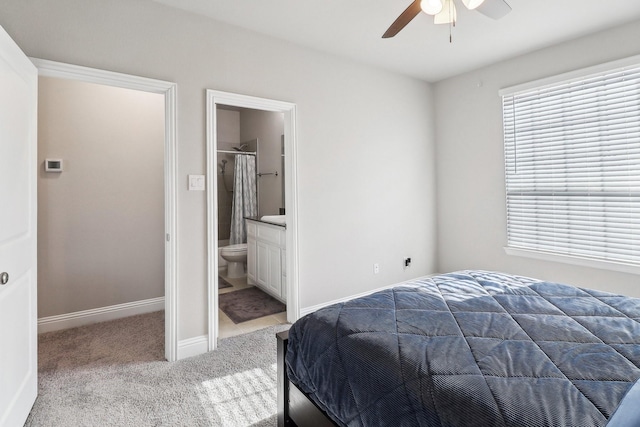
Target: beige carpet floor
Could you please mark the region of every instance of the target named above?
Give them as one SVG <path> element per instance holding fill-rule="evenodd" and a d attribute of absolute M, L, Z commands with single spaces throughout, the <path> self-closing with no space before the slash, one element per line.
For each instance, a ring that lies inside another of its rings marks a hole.
<path fill-rule="evenodd" d="M 164 340 L 163 311 L 68 330 L 43 334 L 39 338 L 39 396 L 25 425 L 30 427 L 53 426 L 276 426 L 276 332 L 286 329 L 287 325 L 274 326 L 248 334 L 220 340 L 218 350 L 172 363 L 164 361 Z"/>

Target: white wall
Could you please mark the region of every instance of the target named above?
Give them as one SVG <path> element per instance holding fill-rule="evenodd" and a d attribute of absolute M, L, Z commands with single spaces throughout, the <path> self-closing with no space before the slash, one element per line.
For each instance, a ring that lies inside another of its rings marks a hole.
<path fill-rule="evenodd" d="M 177 82 L 178 88 L 178 250 L 179 340 L 204 335 L 207 331 L 205 193 L 186 191 L 186 175 L 205 172 L 205 89 L 215 89 L 292 102 L 298 105 L 298 154 L 300 282 L 300 308 L 304 308 L 435 271 L 435 196 L 432 92 L 429 84 L 255 34 L 144 0 L 3 0 L 0 4 L 0 23 L 29 56 Z M 407 254 L 413 257 L 413 266 L 405 272 L 401 260 Z M 374 277 L 372 263 L 380 262 L 382 272 Z"/>
<path fill-rule="evenodd" d="M 273 112 L 250 109 L 243 109 L 240 114 L 241 126 L 241 141 L 258 139 L 258 144 L 257 168 L 259 173 L 270 173 L 278 171 L 278 176 L 272 175 L 266 175 L 257 178 L 258 190 L 258 216 L 279 214 L 279 208 L 284 207 L 282 182 L 283 177 L 282 148 L 282 136 L 284 132 L 284 114 L 280 112 Z"/>
<path fill-rule="evenodd" d="M 545 49 L 440 82 L 435 89 L 437 128 L 438 236 L 438 265 L 441 272 L 471 268 L 499 270 L 640 297 L 638 275 L 628 274 L 506 255 L 502 249 L 506 244 L 506 219 L 501 99 L 498 95 L 499 89 L 630 56 L 640 54 L 640 21 L 628 25 Z"/>

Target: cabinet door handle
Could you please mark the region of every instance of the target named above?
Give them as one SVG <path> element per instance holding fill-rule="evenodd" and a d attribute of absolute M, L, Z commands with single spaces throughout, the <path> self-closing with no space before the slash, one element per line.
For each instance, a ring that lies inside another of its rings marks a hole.
<path fill-rule="evenodd" d="M 5 285 L 8 283 L 9 279 L 9 274 L 6 272 L 2 272 L 0 275 L 0 285 Z"/>

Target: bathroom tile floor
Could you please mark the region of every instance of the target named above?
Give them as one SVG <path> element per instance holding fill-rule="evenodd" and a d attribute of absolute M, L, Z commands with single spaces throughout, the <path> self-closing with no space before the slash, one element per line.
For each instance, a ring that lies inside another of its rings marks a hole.
<path fill-rule="evenodd" d="M 219 310 L 219 338 L 225 338 L 248 333 L 271 326 L 281 324 L 287 323 L 286 316 L 286 312 L 283 312 L 236 324 L 221 310 Z M 228 278 L 222 275 L 225 280 L 233 286 L 219 290 L 219 294 L 227 293 L 250 287 L 252 285 L 248 285 L 246 276 L 241 278 Z"/>

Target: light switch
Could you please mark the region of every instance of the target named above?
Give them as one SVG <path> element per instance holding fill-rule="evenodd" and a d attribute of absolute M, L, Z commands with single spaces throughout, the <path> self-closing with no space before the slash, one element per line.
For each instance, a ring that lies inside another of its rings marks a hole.
<path fill-rule="evenodd" d="M 188 190 L 191 191 L 204 191 L 205 189 L 205 176 L 203 175 L 188 175 Z"/>

